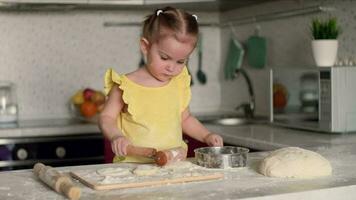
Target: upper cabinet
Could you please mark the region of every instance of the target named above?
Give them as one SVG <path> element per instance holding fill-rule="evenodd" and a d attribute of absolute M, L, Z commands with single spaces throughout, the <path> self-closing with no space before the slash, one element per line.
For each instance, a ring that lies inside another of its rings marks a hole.
<path fill-rule="evenodd" d="M 9 4 L 22 4 L 20 3 L 27 4 L 62 4 L 88 4 L 89 0 L 0 0 L 0 3 Z"/>
<path fill-rule="evenodd" d="M 128 8 L 133 9 L 150 9 L 155 8 L 158 6 L 168 6 L 168 5 L 179 8 L 186 9 L 193 11 L 222 11 L 231 10 L 240 7 L 268 1 L 275 1 L 273 0 L 207 0 L 0 0 L 0 9 L 8 9 L 6 8 L 15 9 L 35 10 L 42 9 L 53 9 L 57 10 L 64 9 L 79 9 L 83 8 L 88 9 L 124 9 Z"/>
<path fill-rule="evenodd" d="M 87 4 L 108 5 L 143 5 L 162 4 L 176 4 L 189 3 L 206 2 L 210 2 L 219 1 L 217 0 L 0 0 L 0 3 L 13 4 L 22 4 L 20 3 L 29 4 Z"/>
<path fill-rule="evenodd" d="M 215 2 L 219 0 L 144 0 L 145 2 L 145 4 L 165 4 L 170 3 L 174 4 L 183 3 L 198 3 L 201 2 L 199 3 Z"/>
<path fill-rule="evenodd" d="M 106 5 L 144 5 L 145 1 L 146 0 L 87 0 L 90 2 L 88 2 L 89 4 Z"/>

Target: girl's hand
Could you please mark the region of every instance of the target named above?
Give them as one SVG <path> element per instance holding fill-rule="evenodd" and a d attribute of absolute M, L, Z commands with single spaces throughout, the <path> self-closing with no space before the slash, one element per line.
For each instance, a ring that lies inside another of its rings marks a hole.
<path fill-rule="evenodd" d="M 111 145 L 112 151 L 116 154 L 114 155 L 123 156 L 127 155 L 127 146 L 132 143 L 125 137 L 123 136 L 115 136 L 111 141 Z"/>
<path fill-rule="evenodd" d="M 223 146 L 223 141 L 222 137 L 216 134 L 211 133 L 207 135 L 204 139 L 205 143 L 209 145 L 210 146 Z"/>

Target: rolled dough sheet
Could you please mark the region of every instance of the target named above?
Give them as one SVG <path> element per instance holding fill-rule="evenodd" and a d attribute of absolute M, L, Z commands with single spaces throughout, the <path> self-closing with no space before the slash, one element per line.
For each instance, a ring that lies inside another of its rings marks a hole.
<path fill-rule="evenodd" d="M 113 164 L 108 167 L 86 170 L 71 171 L 71 175 L 79 180 L 84 184 L 95 190 L 117 189 L 122 188 L 129 188 L 149 186 L 177 183 L 222 179 L 224 177 L 223 173 L 207 169 L 194 164 L 188 161 L 180 161 L 180 162 L 162 167 L 159 167 L 153 164 L 139 164 L 127 163 Z"/>

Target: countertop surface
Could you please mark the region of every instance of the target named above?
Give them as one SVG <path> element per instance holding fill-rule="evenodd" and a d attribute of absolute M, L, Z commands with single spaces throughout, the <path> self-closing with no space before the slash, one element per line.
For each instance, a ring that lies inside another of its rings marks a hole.
<path fill-rule="evenodd" d="M 319 149 L 317 151 L 327 158 L 331 163 L 333 167 L 333 176 L 311 179 L 273 178 L 258 174 L 256 169 L 260 160 L 269 153 L 265 152 L 249 153 L 249 159 L 248 166 L 243 168 L 216 170 L 224 173 L 224 179 L 220 180 L 166 185 L 160 186 L 140 188 L 120 189 L 105 191 L 96 191 L 89 188 L 76 181 L 74 182 L 82 189 L 82 195 L 81 199 L 92 200 L 97 199 L 106 200 L 121 199 L 125 200 L 142 199 L 148 200 L 165 199 L 177 200 L 184 199 L 212 200 L 221 199 L 354 199 L 356 195 L 356 163 L 355 148 L 352 146 L 344 146 L 343 148 Z M 30 200 L 65 199 L 63 195 L 58 194 L 38 180 L 34 175 L 31 170 L 18 170 L 20 171 L 4 172 L 0 173 L 0 199 L 22 200 L 23 199 Z M 56 168 L 63 173 L 73 171 L 118 166 L 121 164 L 107 164 L 103 165 L 92 165 Z"/>
<path fill-rule="evenodd" d="M 268 154 L 264 152 L 249 153 L 249 162 L 248 167 L 224 171 L 226 177 L 222 180 L 214 181 L 168 185 L 157 187 L 152 187 L 107 191 L 95 191 L 77 182 L 82 189 L 83 194 L 81 199 L 188 199 L 239 199 L 243 198 L 254 199 L 356 199 L 356 134 L 331 134 L 305 131 L 283 128 L 266 124 L 230 126 L 206 125 L 208 129 L 221 135 L 226 143 L 238 146 L 244 146 L 253 149 L 266 151 L 289 146 L 297 146 L 315 151 L 326 157 L 330 161 L 333 168 L 333 176 L 308 180 L 274 178 L 264 177 L 256 172 L 256 167 L 260 159 Z M 59 195 L 42 183 L 33 175 L 32 170 L 17 170 L 19 171 L 0 172 L 0 199 L 66 199 L 61 195 Z M 17 136 L 33 133 L 37 130 L 52 130 L 53 134 L 76 130 L 78 134 L 84 130 L 94 133 L 98 131 L 96 124 L 71 124 L 64 127 L 58 126 L 49 127 L 19 128 L 11 130 L 20 130 Z M 67 172 L 73 170 L 104 167 L 104 165 L 81 166 L 58 168 L 61 172 Z M 0 135 L 6 131 L 11 129 L 0 129 Z"/>
<path fill-rule="evenodd" d="M 17 123 L 3 124 L 0 123 L 0 138 L 12 138 L 35 137 L 42 137 L 59 136 L 87 134 L 97 134 L 100 132 L 97 124 L 79 119 L 71 118 L 66 119 L 46 119 L 26 120 L 18 121 Z"/>

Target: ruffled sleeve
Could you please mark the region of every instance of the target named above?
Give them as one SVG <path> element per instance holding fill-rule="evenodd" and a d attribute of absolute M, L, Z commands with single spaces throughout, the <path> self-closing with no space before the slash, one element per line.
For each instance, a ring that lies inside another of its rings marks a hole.
<path fill-rule="evenodd" d="M 105 95 L 108 95 L 110 91 L 115 84 L 122 85 L 122 76 L 117 73 L 112 69 L 111 68 L 107 70 L 104 77 L 104 91 Z"/>
<path fill-rule="evenodd" d="M 117 73 L 112 69 L 108 69 L 105 74 L 104 81 L 104 91 L 105 95 L 107 95 L 111 92 L 110 91 L 115 84 L 117 84 L 119 88 L 122 92 L 122 99 L 124 102 L 124 103 L 128 105 L 128 112 L 131 114 L 138 113 L 134 110 L 138 110 L 137 109 L 130 105 L 135 102 L 133 100 L 132 98 L 132 95 L 134 95 L 135 91 L 129 88 L 130 87 L 126 80 L 125 75 L 121 75 Z"/>
<path fill-rule="evenodd" d="M 182 113 L 189 105 L 191 98 L 191 89 L 190 87 L 191 77 L 188 72 L 187 67 L 184 67 L 181 73 L 177 76 L 177 80 L 180 88 L 181 94 L 181 105 L 180 109 Z"/>

